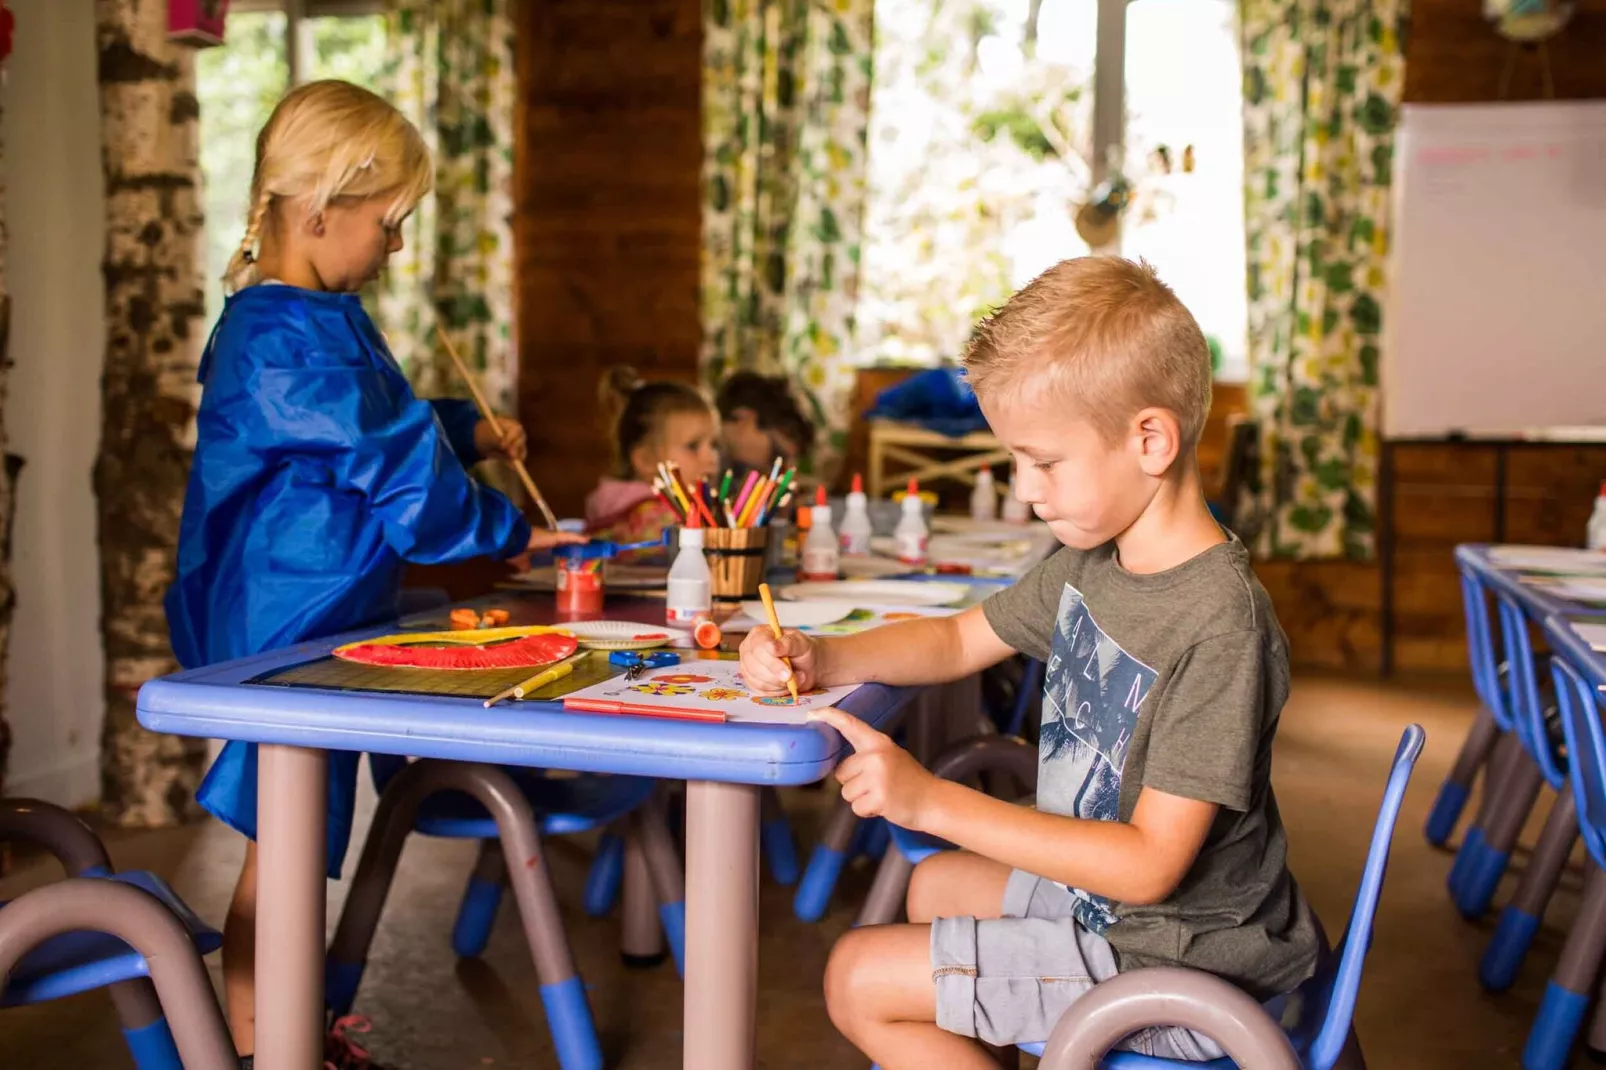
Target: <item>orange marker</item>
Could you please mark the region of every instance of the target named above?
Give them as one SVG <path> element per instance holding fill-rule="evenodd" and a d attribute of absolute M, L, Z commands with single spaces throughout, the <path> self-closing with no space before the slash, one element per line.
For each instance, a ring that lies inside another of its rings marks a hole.
<path fill-rule="evenodd" d="M 774 604 L 771 592 L 767 583 L 761 583 L 758 589 L 765 608 L 773 635 L 778 640 L 782 638 L 783 633 Z M 799 693 L 795 676 L 789 658 L 782 658 L 790 674 L 787 680 L 787 685 L 794 705 L 799 702 Z"/>

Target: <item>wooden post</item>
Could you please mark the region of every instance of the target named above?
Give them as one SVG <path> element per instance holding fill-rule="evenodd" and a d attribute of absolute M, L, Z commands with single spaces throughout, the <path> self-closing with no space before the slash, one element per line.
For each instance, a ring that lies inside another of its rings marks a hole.
<path fill-rule="evenodd" d="M 127 825 L 154 826 L 174 823 L 191 812 L 205 757 L 205 741 L 149 734 L 136 722 L 135 701 L 141 683 L 175 670 L 162 601 L 173 579 L 179 521 L 193 447 L 195 413 L 200 391 L 195 378 L 205 328 L 200 266 L 202 226 L 193 52 L 167 40 L 165 0 L 96 0 L 96 15 L 107 221 L 105 261 L 107 341 L 103 382 L 102 436 L 93 479 L 98 502 L 107 700 L 102 763 L 104 801 L 110 816 Z"/>

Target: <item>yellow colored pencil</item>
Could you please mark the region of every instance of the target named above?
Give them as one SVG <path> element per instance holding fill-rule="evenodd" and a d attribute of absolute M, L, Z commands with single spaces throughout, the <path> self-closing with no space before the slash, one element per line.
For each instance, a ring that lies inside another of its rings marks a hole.
<path fill-rule="evenodd" d="M 758 589 L 767 614 L 769 624 L 773 634 L 777 640 L 781 639 L 783 634 L 769 585 L 761 582 Z M 794 705 L 799 702 L 799 693 L 796 680 L 796 674 L 792 670 L 790 658 L 782 658 L 790 673 L 787 681 L 787 685 Z"/>
<path fill-rule="evenodd" d="M 489 708 L 507 699 L 521 699 L 527 694 L 556 681 L 572 673 L 576 663 L 582 655 L 577 654 L 555 665 L 548 667 L 539 673 L 485 701 L 484 707 Z"/>

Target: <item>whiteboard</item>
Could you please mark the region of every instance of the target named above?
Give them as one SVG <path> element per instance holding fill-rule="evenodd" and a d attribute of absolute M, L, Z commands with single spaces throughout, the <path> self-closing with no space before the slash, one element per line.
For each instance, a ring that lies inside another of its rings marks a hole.
<path fill-rule="evenodd" d="M 1576 428 L 1578 438 L 1606 427 L 1606 101 L 1405 106 L 1398 134 L 1393 177 L 1393 229 L 1382 355 L 1383 426 L 1386 437 L 1557 437 L 1556 427 Z"/>

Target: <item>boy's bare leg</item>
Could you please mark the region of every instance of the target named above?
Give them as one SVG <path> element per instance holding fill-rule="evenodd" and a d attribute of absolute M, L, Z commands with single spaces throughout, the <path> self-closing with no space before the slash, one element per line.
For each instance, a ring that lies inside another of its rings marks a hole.
<path fill-rule="evenodd" d="M 930 954 L 930 920 L 939 916 L 998 917 L 1010 867 L 964 852 L 946 852 L 922 862 L 913 872 L 907 902 L 910 919 L 918 924 L 877 926 L 850 931 L 834 947 L 826 972 L 825 990 L 831 1020 L 844 1035 L 885 1070 L 938 1066 L 960 1070 L 996 1070 L 1001 1063 L 983 1044 L 936 1027 L 936 999 Z"/>
<path fill-rule="evenodd" d="M 912 872 L 906 900 L 906 910 L 910 922 L 924 925 L 939 917 L 967 916 L 981 918 L 996 918 L 1000 916 L 1003 897 L 1011 867 L 981 856 L 961 851 L 950 851 L 934 855 L 917 865 Z"/>
<path fill-rule="evenodd" d="M 257 844 L 248 840 L 242 869 L 224 925 L 222 951 L 227 1019 L 237 1052 L 242 1055 L 254 1054 L 254 991 L 256 900 L 257 887 L 256 870 Z"/>

